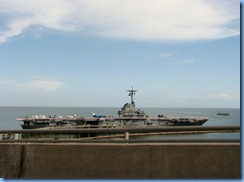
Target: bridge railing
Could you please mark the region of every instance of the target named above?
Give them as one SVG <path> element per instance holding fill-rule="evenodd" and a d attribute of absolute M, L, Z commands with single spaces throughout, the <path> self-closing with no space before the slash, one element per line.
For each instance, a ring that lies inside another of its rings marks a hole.
<path fill-rule="evenodd" d="M 229 133 L 236 132 L 240 132 L 240 126 L 233 126 L 227 125 L 229 126 L 180 126 L 158 127 L 138 127 L 130 128 L 132 127 L 110 128 L 95 128 L 73 129 L 36 129 L 14 130 L 0 130 L 0 143 L 13 142 L 108 142 L 108 139 L 115 138 L 124 138 L 124 140 L 112 140 L 109 142 L 129 142 L 133 143 L 138 142 L 209 142 L 209 139 L 176 139 L 172 140 L 172 139 L 151 140 L 147 139 L 148 140 L 129 139 L 133 136 L 158 135 L 181 134 L 213 133 L 222 133 L 224 132 Z M 239 142 L 239 139 L 228 139 L 228 141 L 233 142 Z M 215 139 L 211 142 L 220 142 L 225 140 L 217 140 Z"/>

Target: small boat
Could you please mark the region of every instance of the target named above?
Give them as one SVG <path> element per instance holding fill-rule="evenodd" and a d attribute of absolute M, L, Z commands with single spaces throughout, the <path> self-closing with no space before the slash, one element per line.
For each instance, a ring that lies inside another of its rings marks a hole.
<path fill-rule="evenodd" d="M 230 116 L 230 113 L 226 112 L 218 112 L 217 115 L 228 116 Z"/>

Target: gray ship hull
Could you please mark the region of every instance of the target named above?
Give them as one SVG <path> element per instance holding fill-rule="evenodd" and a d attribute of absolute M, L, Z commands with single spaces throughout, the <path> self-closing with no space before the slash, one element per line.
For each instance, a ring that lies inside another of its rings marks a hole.
<path fill-rule="evenodd" d="M 112 117 L 108 118 L 100 118 L 96 119 L 92 118 L 87 118 L 82 120 L 78 119 L 77 120 L 76 122 L 73 120 L 70 122 L 66 120 L 64 124 L 60 125 L 60 121 L 56 123 L 52 119 L 52 123 L 45 123 L 37 122 L 39 123 L 30 120 L 26 121 L 21 125 L 22 129 L 29 129 L 50 128 L 58 128 L 62 127 L 73 128 L 71 127 L 80 128 L 96 128 L 113 127 L 130 126 L 128 127 L 143 126 L 152 126 L 150 125 L 159 126 L 199 126 L 203 125 L 207 120 L 208 122 L 208 118 L 176 118 L 172 117 L 168 118 L 167 117 L 163 118 L 158 117 L 136 118 L 127 118 L 129 117 L 122 118 L 118 117 L 110 118 Z"/>

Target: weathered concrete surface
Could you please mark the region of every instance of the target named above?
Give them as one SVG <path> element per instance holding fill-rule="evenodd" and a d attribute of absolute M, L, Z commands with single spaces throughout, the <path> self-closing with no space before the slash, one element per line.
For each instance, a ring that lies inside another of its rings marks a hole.
<path fill-rule="evenodd" d="M 5 178 L 240 178 L 240 143 L 198 143 L 187 143 L 181 144 L 177 143 L 173 144 L 165 143 L 167 144 L 0 144 L 0 177 Z"/>

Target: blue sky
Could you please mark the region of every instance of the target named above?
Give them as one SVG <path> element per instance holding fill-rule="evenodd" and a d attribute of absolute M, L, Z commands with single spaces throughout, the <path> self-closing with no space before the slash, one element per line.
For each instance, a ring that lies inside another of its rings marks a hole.
<path fill-rule="evenodd" d="M 133 86 L 138 90 L 135 100 L 138 107 L 181 107 L 240 108 L 240 0 L 214 0 L 210 1 L 202 0 L 122 0 L 54 0 L 50 1 L 36 0 L 0 0 L 0 101 L 0 106 L 62 106 L 85 107 L 120 107 L 130 100 L 125 91 Z"/>

